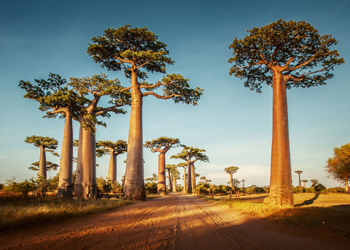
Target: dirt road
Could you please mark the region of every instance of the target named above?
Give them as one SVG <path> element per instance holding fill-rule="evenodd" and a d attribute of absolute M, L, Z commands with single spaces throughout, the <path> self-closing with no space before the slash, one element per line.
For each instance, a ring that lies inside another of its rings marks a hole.
<path fill-rule="evenodd" d="M 328 237 L 304 237 L 299 231 L 288 228 L 284 226 L 256 219 L 227 208 L 213 205 L 197 197 L 180 194 L 175 194 L 142 202 L 120 208 L 113 211 L 92 215 L 52 225 L 46 225 L 39 228 L 0 233 L 0 249 L 89 249 L 182 249 L 186 250 L 191 249 L 283 249 L 348 249 L 350 242 L 342 242 Z"/>

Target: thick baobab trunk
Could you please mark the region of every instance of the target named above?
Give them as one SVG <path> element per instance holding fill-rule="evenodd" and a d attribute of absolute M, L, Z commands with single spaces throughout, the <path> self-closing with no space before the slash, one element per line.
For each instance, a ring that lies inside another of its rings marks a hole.
<path fill-rule="evenodd" d="M 298 174 L 299 180 L 299 189 L 301 189 L 301 179 L 300 174 Z"/>
<path fill-rule="evenodd" d="M 192 163 L 188 163 L 188 169 L 187 184 L 187 193 L 191 194 L 192 192 L 192 177 L 191 179 L 192 173 L 191 175 L 192 170 L 191 170 L 193 166 Z"/>
<path fill-rule="evenodd" d="M 168 173 L 169 187 L 169 192 L 173 192 L 173 187 L 171 174 L 170 169 L 168 169 Z"/>
<path fill-rule="evenodd" d="M 95 134 L 91 134 L 89 130 L 83 129 L 82 155 L 82 192 L 83 198 L 87 199 L 96 198 L 97 193 L 96 188 L 96 149 Z"/>
<path fill-rule="evenodd" d="M 44 176 L 45 180 L 47 178 L 46 169 L 46 155 L 45 148 L 42 146 L 40 146 L 40 151 L 39 168 L 39 176 Z"/>
<path fill-rule="evenodd" d="M 57 197 L 61 198 L 72 198 L 73 196 L 72 174 L 73 170 L 73 137 L 72 118 L 72 114 L 70 110 L 66 112 L 65 123 L 64 133 L 62 143 L 61 157 L 60 161 L 59 182 Z"/>
<path fill-rule="evenodd" d="M 165 154 L 161 153 L 160 153 L 158 157 L 158 176 L 157 193 L 160 194 L 166 194 L 166 185 L 165 168 Z"/>
<path fill-rule="evenodd" d="M 230 181 L 231 189 L 233 189 L 233 175 L 234 174 L 230 173 Z"/>
<path fill-rule="evenodd" d="M 266 202 L 272 204 L 294 206 L 294 201 L 292 191 L 291 166 L 290 159 L 289 137 L 288 124 L 287 99 L 286 90 L 286 80 L 283 79 L 283 74 L 279 72 L 274 72 L 273 77 L 273 129 L 272 142 L 271 165 L 270 188 L 270 194 Z"/>
<path fill-rule="evenodd" d="M 194 165 L 195 164 L 191 163 L 191 181 L 192 189 L 192 193 L 196 193 L 196 178 Z"/>
<path fill-rule="evenodd" d="M 175 178 L 173 177 L 172 183 L 173 185 L 172 191 L 175 192 L 177 192 L 177 182 Z"/>
<path fill-rule="evenodd" d="M 82 123 L 80 123 L 79 137 L 78 146 L 77 158 L 76 167 L 76 179 L 74 185 L 74 191 L 75 197 L 79 198 L 78 199 L 82 198 L 82 156 L 82 150 L 83 136 L 83 132 Z"/>
<path fill-rule="evenodd" d="M 131 75 L 131 95 L 132 99 L 130 120 L 128 142 L 127 152 L 128 152 L 127 160 L 126 165 L 125 180 L 123 192 L 123 196 L 125 199 L 138 200 L 145 200 L 146 198 L 144 183 L 143 153 L 143 147 L 142 124 L 142 95 L 137 81 L 137 77 L 136 68 L 133 68 Z"/>
<path fill-rule="evenodd" d="M 184 191 L 183 189 L 184 193 L 187 193 L 187 189 L 186 180 L 186 170 L 184 167 Z"/>
<path fill-rule="evenodd" d="M 111 152 L 109 165 L 108 178 L 110 180 L 114 182 L 117 180 L 116 171 L 117 171 L 116 166 L 117 168 L 116 163 L 116 156 L 114 152 L 114 150 L 110 150 Z"/>
<path fill-rule="evenodd" d="M 345 181 L 345 192 L 349 193 L 348 179 L 346 180 Z"/>

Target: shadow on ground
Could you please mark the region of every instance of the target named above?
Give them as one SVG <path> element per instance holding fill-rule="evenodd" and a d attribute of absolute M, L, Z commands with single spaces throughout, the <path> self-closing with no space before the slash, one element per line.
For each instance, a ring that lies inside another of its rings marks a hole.
<path fill-rule="evenodd" d="M 315 200 L 319 197 L 319 193 L 317 193 L 312 199 L 306 200 L 302 203 L 300 204 L 296 204 L 295 207 L 305 206 L 313 204 Z"/>

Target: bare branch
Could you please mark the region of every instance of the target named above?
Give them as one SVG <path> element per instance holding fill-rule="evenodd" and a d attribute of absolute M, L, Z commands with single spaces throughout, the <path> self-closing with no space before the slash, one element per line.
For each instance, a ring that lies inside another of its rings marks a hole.
<path fill-rule="evenodd" d="M 150 95 L 152 95 L 159 99 L 169 99 L 173 97 L 181 97 L 181 95 L 175 94 L 174 94 L 167 96 L 162 96 L 157 94 L 153 92 L 146 92 L 141 95 L 144 97 Z"/>

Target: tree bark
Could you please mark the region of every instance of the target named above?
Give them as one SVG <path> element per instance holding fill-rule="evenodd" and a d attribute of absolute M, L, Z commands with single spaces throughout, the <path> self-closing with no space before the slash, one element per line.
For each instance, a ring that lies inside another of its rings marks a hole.
<path fill-rule="evenodd" d="M 230 181 L 231 189 L 233 189 L 233 175 L 234 174 L 230 173 Z"/>
<path fill-rule="evenodd" d="M 196 193 L 196 178 L 194 165 L 195 164 L 191 163 L 191 181 L 192 189 L 192 193 Z"/>
<path fill-rule="evenodd" d="M 113 149 L 110 149 L 111 152 L 110 155 L 109 169 L 108 174 L 108 179 L 114 182 L 117 180 L 116 171 L 117 170 L 116 167 L 116 156 Z"/>
<path fill-rule="evenodd" d="M 133 68 L 131 74 L 131 93 L 132 99 L 130 119 L 129 133 L 128 138 L 128 145 L 127 152 L 128 152 L 126 165 L 125 180 L 123 192 L 123 196 L 125 199 L 138 200 L 145 200 L 146 198 L 144 183 L 143 153 L 143 146 L 142 123 L 142 93 L 140 90 L 139 85 L 137 81 L 137 70 L 133 64 Z"/>
<path fill-rule="evenodd" d="M 83 136 L 83 132 L 82 123 L 80 122 L 79 136 L 78 147 L 77 157 L 76 168 L 76 178 L 74 186 L 74 193 L 76 198 L 81 199 L 82 197 L 82 155 L 82 150 Z"/>
<path fill-rule="evenodd" d="M 294 206 L 294 201 L 292 191 L 291 165 L 290 156 L 288 122 L 286 86 L 287 81 L 283 78 L 283 74 L 275 70 L 273 74 L 273 130 L 272 141 L 271 164 L 270 189 L 270 194 L 266 202 L 272 204 Z"/>
<path fill-rule="evenodd" d="M 88 199 L 96 198 L 96 193 L 97 195 L 96 188 L 96 149 L 95 134 L 90 133 L 90 131 L 86 129 L 83 129 L 83 133 L 82 154 L 82 192 L 83 198 Z"/>
<path fill-rule="evenodd" d="M 175 178 L 173 175 L 172 186 L 173 186 L 172 190 L 173 192 L 177 192 L 177 183 Z"/>
<path fill-rule="evenodd" d="M 158 179 L 157 190 L 158 194 L 162 194 L 165 195 L 166 193 L 166 185 L 165 168 L 165 155 L 164 153 L 160 153 L 158 157 Z"/>
<path fill-rule="evenodd" d="M 348 179 L 346 179 L 345 182 L 345 192 L 349 193 Z"/>
<path fill-rule="evenodd" d="M 40 151 L 39 168 L 39 176 L 44 176 L 45 179 L 47 179 L 46 168 L 46 155 L 45 148 L 42 146 L 40 146 Z"/>
<path fill-rule="evenodd" d="M 184 193 L 187 193 L 187 189 L 186 180 L 186 170 L 184 167 Z"/>
<path fill-rule="evenodd" d="M 300 174 L 298 174 L 299 178 L 299 189 L 301 189 L 301 179 Z"/>
<path fill-rule="evenodd" d="M 65 117 L 65 125 L 63 138 L 62 143 L 61 157 L 60 161 L 59 182 L 58 192 L 57 194 L 58 198 L 72 198 L 73 196 L 72 174 L 73 170 L 73 139 L 72 116 L 72 112 L 71 108 L 67 110 Z"/>
<path fill-rule="evenodd" d="M 171 175 L 170 169 L 168 169 L 168 173 L 169 187 L 169 192 L 172 192 L 173 191 L 173 187 Z"/>
<path fill-rule="evenodd" d="M 192 177 L 191 179 L 192 173 L 191 175 L 192 170 L 191 169 L 193 165 L 191 164 L 193 163 L 188 163 L 188 169 L 187 184 L 187 193 L 191 194 L 192 192 Z"/>

